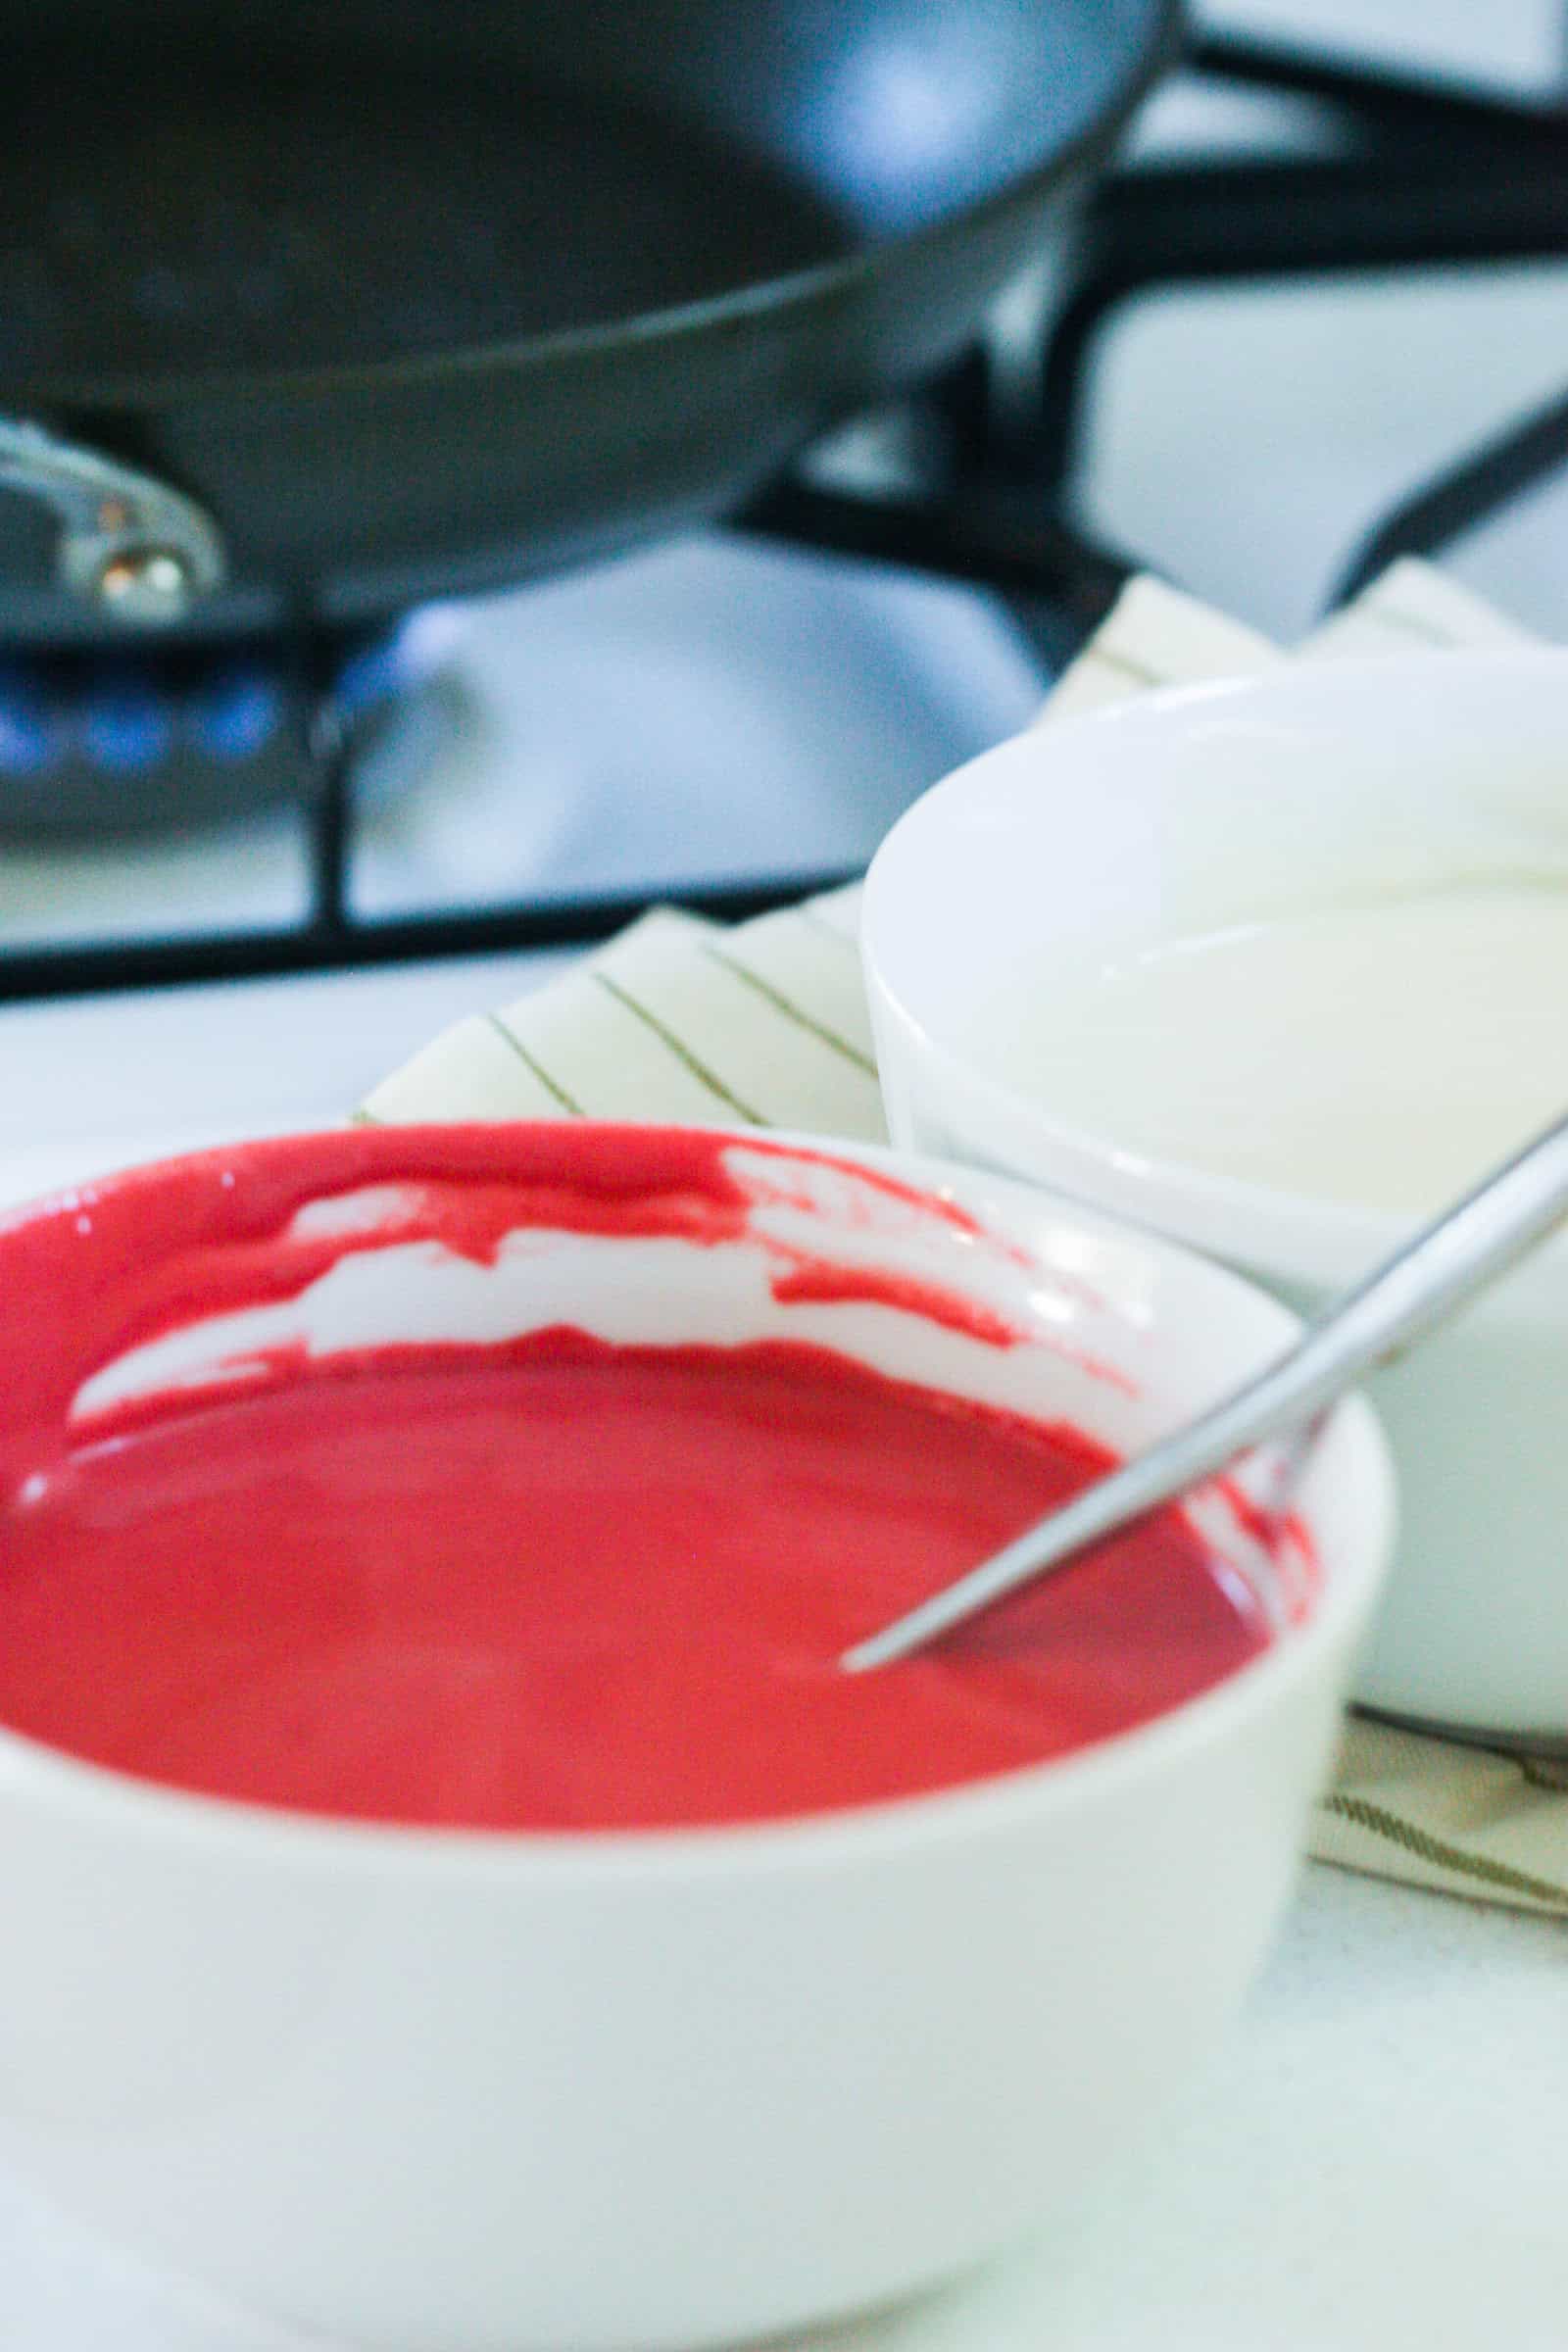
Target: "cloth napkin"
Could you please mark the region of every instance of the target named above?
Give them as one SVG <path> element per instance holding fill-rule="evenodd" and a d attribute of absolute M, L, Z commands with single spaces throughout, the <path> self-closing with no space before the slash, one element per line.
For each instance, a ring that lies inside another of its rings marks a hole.
<path fill-rule="evenodd" d="M 867 1142 L 886 1139 L 858 952 L 858 885 L 728 928 L 675 909 L 658 909 L 538 993 L 449 1029 L 371 1093 L 357 1115 L 370 1123 L 438 1119 L 576 1116 L 790 1126 Z M 1390 1879 L 1538 1912 L 1568 1913 L 1568 1772 L 1349 1718 L 1333 1778 L 1314 1814 L 1308 1849 L 1315 1858 Z M 1036 724 L 1159 686 L 1258 671 L 1279 662 L 1529 641 L 1527 633 L 1436 569 L 1404 561 L 1290 655 L 1245 626 L 1149 577 L 1134 579 L 1093 640 L 1058 680 Z"/>

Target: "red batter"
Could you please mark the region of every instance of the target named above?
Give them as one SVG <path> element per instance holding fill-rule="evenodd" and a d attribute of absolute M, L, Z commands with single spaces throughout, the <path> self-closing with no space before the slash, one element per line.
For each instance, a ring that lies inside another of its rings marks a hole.
<path fill-rule="evenodd" d="M 1001 1773 L 1131 1727 L 1214 1683 L 1260 1649 L 1266 1634 L 1245 1597 L 1217 1578 L 1184 1518 L 1164 1513 L 940 1653 L 857 1679 L 836 1668 L 842 1648 L 979 1558 L 1107 1464 L 1091 1441 L 902 1386 L 806 1346 L 621 1350 L 559 1330 L 506 1348 L 389 1351 L 230 1398 L 209 1395 L 76 1440 L 17 1485 L 0 1523 L 0 1721 L 92 1760 L 193 1789 L 312 1811 L 400 1822 L 554 1831 L 741 1822 L 889 1798 Z M 182 1313 L 235 1290 L 228 1253 L 211 1285 L 183 1258 L 172 1284 Z M 275 1180 L 269 1196 L 274 1237 L 293 1203 Z M 223 1213 L 258 1247 L 252 1203 Z M 133 1327 L 158 1329 L 169 1317 L 142 1298 Z M 389 1173 L 368 1148 L 358 1182 Z"/>

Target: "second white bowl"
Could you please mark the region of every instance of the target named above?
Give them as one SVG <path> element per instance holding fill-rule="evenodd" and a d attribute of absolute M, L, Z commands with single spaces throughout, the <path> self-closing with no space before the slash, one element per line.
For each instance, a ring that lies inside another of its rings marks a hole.
<path fill-rule="evenodd" d="M 1206 931 L 1382 894 L 1529 877 L 1568 888 L 1568 797 L 1563 788 L 1568 655 L 1526 652 L 1442 655 L 1305 666 L 1240 683 L 1151 696 L 1014 739 L 937 786 L 897 824 L 873 862 L 865 898 L 863 947 L 880 1073 L 895 1142 L 1028 1177 L 1211 1252 L 1311 1310 L 1396 1246 L 1401 1219 L 1144 1157 L 1116 1142 L 1113 1103 L 1098 1133 L 1053 1116 L 1048 1070 L 1031 1096 L 987 1074 L 976 1035 L 1026 985 L 1074 988 L 1121 944 Z M 1535 1741 L 1568 1739 L 1568 1590 L 1561 1565 L 1568 1515 L 1568 1242 L 1538 1254 L 1444 1333 L 1371 1384 L 1401 1468 L 1401 1545 L 1357 1688 L 1365 1700 L 1401 1716 Z"/>

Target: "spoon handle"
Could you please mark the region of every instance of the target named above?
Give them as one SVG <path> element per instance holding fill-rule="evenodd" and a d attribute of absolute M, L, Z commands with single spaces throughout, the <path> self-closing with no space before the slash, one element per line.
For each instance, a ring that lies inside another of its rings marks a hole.
<path fill-rule="evenodd" d="M 1200 1417 L 1087 1490 L 962 1578 L 846 1653 L 841 1662 L 851 1672 L 865 1671 L 910 1654 L 1119 1528 L 1214 1475 L 1261 1441 L 1309 1422 L 1366 1372 L 1420 1339 L 1548 1236 L 1568 1215 L 1568 1122 L 1565 1116 L 1494 1172 L 1313 1321 L 1291 1350 Z"/>

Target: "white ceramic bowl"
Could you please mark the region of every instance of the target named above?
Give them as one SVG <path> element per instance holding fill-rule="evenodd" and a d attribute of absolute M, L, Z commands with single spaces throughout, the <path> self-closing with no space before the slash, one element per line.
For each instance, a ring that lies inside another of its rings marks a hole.
<path fill-rule="evenodd" d="M 1223 1257 L 1304 1308 L 1317 1306 L 1398 1242 L 1401 1220 L 1152 1161 L 1065 1124 L 975 1064 L 976 1027 L 1025 982 L 1071 989 L 1115 945 L 1338 903 L 1347 892 L 1533 875 L 1568 883 L 1568 655 L 1526 652 L 1421 656 L 1283 670 L 1254 681 L 1152 696 L 1015 739 L 947 779 L 899 822 L 872 864 L 864 909 L 865 962 L 883 1089 L 896 1143 L 1027 1176 Z M 1568 1245 L 1558 1242 L 1371 1387 L 1400 1466 L 1401 1546 L 1357 1687 L 1363 1699 L 1396 1715 L 1547 1741 L 1568 1736 Z"/>
<path fill-rule="evenodd" d="M 1152 1725 L 1069 1759 L 926 1798 L 754 1829 L 555 1838 L 413 1832 L 274 1814 L 137 1784 L 0 1732 L 0 2143 L 13 2163 L 103 2230 L 255 2306 L 351 2341 L 416 2352 L 692 2352 L 903 2295 L 1004 2246 L 1152 2111 L 1232 2012 L 1277 1916 L 1391 1534 L 1391 1478 L 1376 1425 L 1358 1402 L 1336 1416 L 1303 1500 L 1323 1578 L 1312 1614 L 1241 1673 Z M 746 1237 L 718 1248 L 637 1246 L 541 1230 L 486 1272 L 422 1240 L 430 1130 L 365 1132 L 321 1220 L 358 1225 L 352 1280 L 320 1285 L 282 1314 L 317 1348 L 382 1338 L 512 1333 L 569 1316 L 607 1335 L 671 1341 L 796 1334 L 932 1382 L 1075 1420 L 1121 1447 L 1142 1444 L 1279 1348 L 1292 1320 L 1274 1301 L 1194 1256 L 990 1178 L 734 1136 L 724 1163 L 754 1200 Z M 0 1227 L 0 1421 L 27 1413 L 28 1338 L 42 1317 L 113 1316 L 119 1285 L 177 1298 L 181 1248 L 221 1246 L 233 1203 L 318 1149 L 296 1139 L 109 1181 Z M 991 1348 L 895 1306 L 774 1299 L 762 1240 L 950 1285 L 1027 1319 L 1027 1344 Z M 910 1172 L 974 1211 L 979 1239 L 865 1181 L 862 1168 Z M 466 1130 L 502 1179 L 528 1166 L 532 1129 Z M 149 1194 L 181 1201 L 159 1252 L 126 1251 Z"/>

